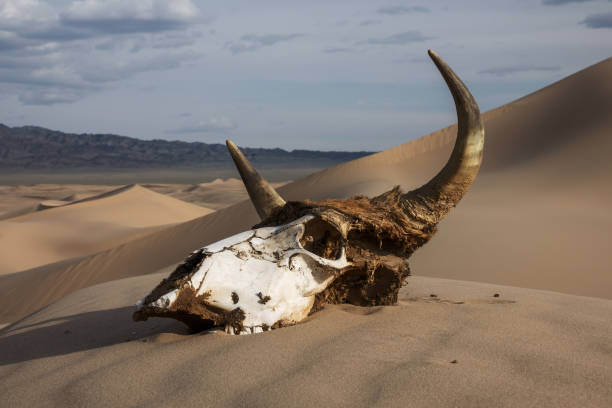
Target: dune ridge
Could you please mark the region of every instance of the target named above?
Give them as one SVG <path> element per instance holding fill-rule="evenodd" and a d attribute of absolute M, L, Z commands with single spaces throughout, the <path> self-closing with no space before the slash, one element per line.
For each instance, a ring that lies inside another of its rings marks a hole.
<path fill-rule="evenodd" d="M 137 185 L 121 187 L 101 194 L 75 201 L 43 211 L 33 212 L 0 221 L 0 275 L 12 273 L 66 259 L 83 256 L 111 248 L 120 244 L 158 229 L 162 226 L 192 219 L 213 212 L 211 210 L 177 200 L 154 192 Z"/>
<path fill-rule="evenodd" d="M 224 179 L 218 178 L 210 182 L 187 185 L 173 185 L 145 184 L 144 186 L 158 192 L 167 194 L 174 198 L 192 203 L 208 208 L 216 210 L 232 205 L 248 198 L 246 190 L 241 180 L 234 178 L 230 178 Z M 282 182 L 273 182 L 271 183 L 275 188 L 287 184 L 287 180 Z"/>
<path fill-rule="evenodd" d="M 54 200 L 68 203 L 111 190 L 116 189 L 118 186 L 90 185 L 83 185 L 34 184 L 30 185 L 0 185 L 0 220 L 15 217 L 39 210 L 39 205 L 43 202 L 49 200 Z"/>

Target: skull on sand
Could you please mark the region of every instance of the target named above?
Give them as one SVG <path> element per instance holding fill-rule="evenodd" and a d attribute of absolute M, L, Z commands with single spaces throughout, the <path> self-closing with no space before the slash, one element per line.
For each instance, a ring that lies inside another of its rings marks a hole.
<path fill-rule="evenodd" d="M 176 318 L 196 330 L 223 325 L 226 332 L 232 334 L 254 333 L 297 323 L 327 303 L 347 303 L 364 306 L 394 304 L 397 300 L 398 292 L 410 272 L 407 260 L 410 255 L 432 237 L 438 223 L 461 199 L 478 173 L 482 159 L 484 131 L 478 107 L 468 89 L 440 57 L 430 50 L 430 56 L 445 80 L 455 101 L 458 118 L 457 138 L 450 158 L 442 170 L 421 188 L 405 193 L 397 187 L 374 198 L 359 196 L 344 200 L 327 200 L 319 202 L 285 202 L 278 194 L 257 172 L 233 143 L 228 141 L 227 146 L 262 222 L 249 230 L 196 250 L 149 294 L 139 302 L 133 316 L 135 320 L 145 320 L 151 316 Z"/>

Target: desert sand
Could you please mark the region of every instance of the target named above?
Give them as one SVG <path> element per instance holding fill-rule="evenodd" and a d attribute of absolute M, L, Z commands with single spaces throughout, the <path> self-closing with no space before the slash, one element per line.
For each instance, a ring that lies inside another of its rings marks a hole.
<path fill-rule="evenodd" d="M 75 201 L 62 200 L 63 202 L 45 200 L 41 202 L 44 211 L 37 211 L 0 221 L 0 275 L 24 270 L 69 258 L 80 257 L 114 247 L 165 225 L 186 221 L 212 212 L 212 210 L 180 201 L 138 186 L 127 186 L 94 196 Z"/>
<path fill-rule="evenodd" d="M 119 189 L 114 185 L 47 184 L 34 184 L 32 185 L 0 185 L 0 220 L 13 218 L 33 212 L 75 203 L 85 199 L 92 199 L 99 198 L 104 194 Z M 210 182 L 193 184 L 150 184 L 144 183 L 140 187 L 209 209 L 217 210 L 245 200 L 248 196 L 241 180 L 235 173 L 234 177 L 224 179 L 218 178 Z M 272 182 L 270 184 L 276 188 L 286 184 L 290 181 Z"/>
<path fill-rule="evenodd" d="M 54 216 L 56 223 L 76 227 L 82 218 L 96 222 L 81 205 L 98 206 L 108 198 L 124 196 L 125 200 L 108 212 L 115 218 L 134 210 L 142 219 L 117 218 L 116 227 L 130 231 L 99 238 L 110 246 L 74 255 L 61 254 L 44 264 L 0 276 L 0 324 L 7 324 L 0 332 L 0 406 L 220 405 L 249 406 L 612 406 L 612 253 L 610 249 L 612 176 L 612 59 L 608 59 L 539 91 L 483 115 L 487 134 L 483 167 L 469 193 L 439 226 L 437 236 L 410 259 L 413 276 L 402 290 L 398 306 L 369 308 L 330 305 L 299 325 L 250 336 L 228 336 L 218 331 L 190 335 L 181 323 L 156 318 L 140 324 L 131 321 L 132 306 L 192 250 L 245 229 L 258 222 L 254 209 L 247 200 L 223 208 L 223 192 L 210 202 L 217 211 L 204 215 L 176 198 L 189 201 L 189 191 L 175 192 L 162 217 L 159 194 L 139 185 L 137 199 L 118 194 L 4 219 L 1 224 L 29 218 L 35 233 L 37 218 Z M 376 195 L 398 184 L 405 190 L 424 184 L 445 162 L 451 150 L 456 129 L 453 125 L 399 147 L 319 172 L 277 189 L 288 200 L 342 198 L 357 194 Z M 29 257 L 29 240 L 12 248 L 11 256 Z M 63 235 L 68 249 L 87 229 Z M 2 229 L 2 243 L 14 239 Z M 241 194 L 225 185 L 227 196 Z M 41 244 L 38 252 L 52 251 Z"/>
<path fill-rule="evenodd" d="M 117 188 L 117 186 L 95 185 L 85 185 L 37 184 L 32 185 L 0 185 L 0 220 L 11 218 L 47 208 L 52 207 L 44 204 L 46 203 L 55 202 L 56 206 L 64 205 L 84 198 L 91 197 L 108 192 Z"/>
<path fill-rule="evenodd" d="M 552 406 L 609 406 L 611 400 L 612 350 L 610 345 L 612 301 L 461 281 L 413 277 L 402 291 L 398 306 L 363 308 L 348 305 L 329 306 L 300 325 L 249 336 L 229 336 L 220 331 L 188 335 L 183 324 L 170 320 L 152 320 L 136 325 L 130 318 L 133 302 L 166 274 L 167 272 L 104 283 L 74 293 L 5 330 L 0 340 L 2 380 L 0 402 L 4 406 L 313 406 L 417 406 Z"/>
<path fill-rule="evenodd" d="M 145 184 L 142 186 L 157 192 L 169 195 L 174 198 L 201 206 L 207 208 L 217 210 L 239 202 L 248 199 L 247 193 L 242 181 L 238 178 L 232 178 L 222 179 L 218 178 L 210 182 L 190 185 L 172 184 Z M 287 180 L 282 182 L 269 182 L 274 188 L 278 188 L 288 183 Z"/>

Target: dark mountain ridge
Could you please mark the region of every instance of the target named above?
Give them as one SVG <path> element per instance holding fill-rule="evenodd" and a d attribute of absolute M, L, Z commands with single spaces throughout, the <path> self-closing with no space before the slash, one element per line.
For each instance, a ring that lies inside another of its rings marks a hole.
<path fill-rule="evenodd" d="M 10 127 L 0 124 L 0 168 L 16 170 L 24 169 L 115 168 L 195 167 L 213 164 L 229 164 L 231 159 L 224 144 L 210 144 L 199 142 L 170 141 L 164 140 L 144 140 L 110 134 L 71 134 L 34 126 Z M 355 159 L 373 153 L 361 151 L 357 152 L 297 150 L 288 151 L 278 148 L 273 149 L 259 148 L 240 148 L 251 161 L 270 164 L 295 163 L 325 163 L 334 164 Z"/>

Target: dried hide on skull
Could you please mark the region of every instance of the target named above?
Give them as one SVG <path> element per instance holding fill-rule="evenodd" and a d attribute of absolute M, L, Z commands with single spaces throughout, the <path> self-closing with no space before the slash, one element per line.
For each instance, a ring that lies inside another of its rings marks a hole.
<path fill-rule="evenodd" d="M 458 129 L 455 147 L 447 164 L 430 182 L 415 190 L 403 194 L 398 187 L 374 198 L 358 196 L 345 200 L 327 200 L 319 202 L 285 202 L 278 194 L 257 172 L 234 144 L 228 140 L 227 146 L 262 222 L 252 229 L 196 250 L 148 295 L 138 303 L 133 316 L 135 320 L 146 320 L 149 316 L 171 317 L 182 321 L 195 330 L 224 325 L 226 332 L 232 334 L 255 333 L 297 323 L 327 303 L 348 303 L 361 306 L 388 305 L 397 302 L 398 292 L 410 272 L 407 259 L 418 248 L 426 243 L 436 231 L 436 225 L 460 200 L 476 177 L 482 160 L 484 131 L 477 104 L 466 87 L 448 66 L 433 51 L 428 52 L 446 82 L 455 101 L 458 118 Z"/>

